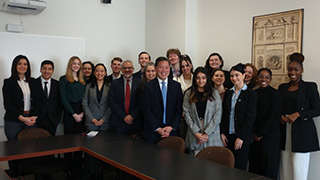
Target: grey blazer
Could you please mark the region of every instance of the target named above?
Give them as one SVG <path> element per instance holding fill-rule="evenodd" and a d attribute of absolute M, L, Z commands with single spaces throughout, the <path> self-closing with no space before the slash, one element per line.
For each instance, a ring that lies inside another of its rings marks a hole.
<path fill-rule="evenodd" d="M 209 140 L 201 145 L 197 144 L 197 140 L 195 136 L 196 133 L 201 131 L 200 121 L 198 115 L 195 102 L 190 104 L 188 100 L 192 89 L 186 91 L 183 102 L 183 111 L 185 120 L 188 126 L 186 137 L 186 146 L 191 150 L 200 150 L 206 147 L 211 146 L 223 146 L 222 142 L 220 138 L 220 125 L 222 113 L 222 104 L 220 96 L 215 88 L 213 92 L 214 99 L 213 101 L 208 100 L 207 103 L 204 120 L 204 132 L 209 136 Z"/>
<path fill-rule="evenodd" d="M 98 103 L 97 96 L 97 86 L 95 85 L 91 88 L 91 83 L 86 85 L 85 91 L 82 102 L 83 104 L 83 108 L 85 116 L 85 124 L 88 130 L 99 130 L 106 131 L 110 129 L 110 122 L 111 110 L 108 104 L 108 102 L 109 86 L 105 84 L 103 86 L 103 92 L 100 103 Z M 93 118 L 98 120 L 103 119 L 104 122 L 102 126 L 96 127 L 92 122 Z"/>

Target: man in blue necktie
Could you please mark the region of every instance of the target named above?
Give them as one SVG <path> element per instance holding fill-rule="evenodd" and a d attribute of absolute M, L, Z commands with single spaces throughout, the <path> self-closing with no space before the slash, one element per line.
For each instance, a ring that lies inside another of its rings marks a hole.
<path fill-rule="evenodd" d="M 178 136 L 178 128 L 182 113 L 182 93 L 181 86 L 178 82 L 168 79 L 170 72 L 170 63 L 168 59 L 164 57 L 157 58 L 155 63 L 156 67 L 157 78 L 151 81 L 144 86 L 142 103 L 143 111 L 145 118 L 144 125 L 143 136 L 146 142 L 153 143 L 157 143 L 161 138 L 165 138 L 171 136 Z"/>

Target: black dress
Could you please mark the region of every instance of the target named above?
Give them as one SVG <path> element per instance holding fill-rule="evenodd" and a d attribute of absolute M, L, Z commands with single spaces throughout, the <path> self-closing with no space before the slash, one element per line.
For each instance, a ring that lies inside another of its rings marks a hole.
<path fill-rule="evenodd" d="M 279 165 L 280 143 L 280 123 L 282 111 L 282 101 L 280 93 L 275 89 L 269 86 L 265 88 L 260 88 L 256 90 L 257 95 L 258 99 L 257 106 L 257 116 L 254 123 L 254 134 L 259 137 L 263 137 L 260 141 L 256 141 L 252 144 L 250 149 L 249 166 L 249 171 L 255 173 L 274 179 L 277 179 Z"/>

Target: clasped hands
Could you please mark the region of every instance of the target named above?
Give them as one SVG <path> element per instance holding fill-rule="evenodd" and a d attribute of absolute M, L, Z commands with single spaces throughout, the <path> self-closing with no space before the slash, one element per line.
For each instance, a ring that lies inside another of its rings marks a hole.
<path fill-rule="evenodd" d="M 37 116 L 25 117 L 21 115 L 17 118 L 25 124 L 25 125 L 30 126 L 34 125 L 36 123 L 36 119 L 39 118 Z"/>
<path fill-rule="evenodd" d="M 286 116 L 282 115 L 281 118 L 281 123 L 283 124 L 288 123 L 293 124 L 291 123 L 295 122 L 295 121 L 299 116 L 300 118 L 300 114 L 298 112 L 294 112 L 296 113 L 293 113 L 289 115 Z"/>
<path fill-rule="evenodd" d="M 101 126 L 104 122 L 104 120 L 103 119 L 97 120 L 98 119 L 93 119 L 92 122 L 95 126 Z"/>
<path fill-rule="evenodd" d="M 199 132 L 195 134 L 195 136 L 197 139 L 197 144 L 201 145 L 202 144 L 208 141 L 209 137 L 206 133 L 199 133 Z"/>
<path fill-rule="evenodd" d="M 157 131 L 161 136 L 161 138 L 169 137 L 171 132 L 173 128 L 171 126 L 167 126 L 163 128 L 158 128 Z"/>
<path fill-rule="evenodd" d="M 81 122 L 84 114 L 83 112 L 79 114 L 74 113 L 76 114 L 73 114 L 73 116 L 76 122 Z"/>

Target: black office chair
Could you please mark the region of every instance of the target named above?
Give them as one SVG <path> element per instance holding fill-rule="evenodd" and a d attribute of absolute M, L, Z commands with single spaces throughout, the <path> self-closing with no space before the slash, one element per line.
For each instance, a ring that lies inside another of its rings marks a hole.
<path fill-rule="evenodd" d="M 233 153 L 228 149 L 224 147 L 212 146 L 211 147 L 207 147 L 201 150 L 196 156 L 197 157 L 219 163 L 230 167 L 234 167 L 235 161 L 235 159 Z"/>
<path fill-rule="evenodd" d="M 45 156 L 41 157 L 31 158 L 20 160 L 20 165 L 21 173 L 22 175 L 35 174 L 37 178 L 37 176 L 44 176 L 53 174 L 59 172 L 63 171 L 68 172 L 71 166 L 71 161 L 60 158 L 56 158 L 52 155 L 48 155 L 50 156 Z M 46 130 L 39 128 L 28 128 L 30 129 L 25 129 L 20 132 L 17 139 L 20 140 L 40 139 L 50 137 L 51 135 Z"/>
<path fill-rule="evenodd" d="M 184 139 L 180 138 L 182 137 L 174 136 L 169 136 L 169 137 L 162 139 L 157 143 L 158 146 L 168 148 L 178 152 L 183 153 L 185 152 L 186 147 Z"/>

